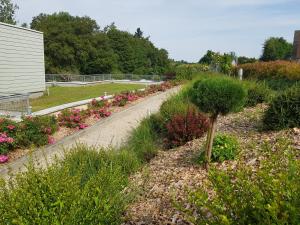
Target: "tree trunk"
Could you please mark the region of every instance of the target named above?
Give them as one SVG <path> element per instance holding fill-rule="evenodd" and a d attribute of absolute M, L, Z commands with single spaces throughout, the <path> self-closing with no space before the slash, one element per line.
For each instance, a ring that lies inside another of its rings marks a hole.
<path fill-rule="evenodd" d="M 207 135 L 206 152 L 206 157 L 205 166 L 206 170 L 209 170 L 209 164 L 211 159 L 212 149 L 213 142 L 215 131 L 215 129 L 217 121 L 217 116 L 219 115 L 213 115 L 210 119 L 211 124 Z"/>

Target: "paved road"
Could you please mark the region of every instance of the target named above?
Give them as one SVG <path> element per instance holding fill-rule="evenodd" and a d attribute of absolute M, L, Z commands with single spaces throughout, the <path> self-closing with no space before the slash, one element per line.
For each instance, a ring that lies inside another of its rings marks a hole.
<path fill-rule="evenodd" d="M 52 162 L 57 158 L 63 157 L 65 151 L 71 151 L 74 146 L 79 143 L 87 144 L 89 146 L 101 147 L 120 146 L 126 139 L 133 128 L 137 127 L 140 121 L 148 115 L 158 111 L 161 104 L 171 95 L 177 92 L 180 89 L 177 87 L 160 94 L 146 98 L 145 100 L 122 111 L 115 113 L 110 117 L 102 120 L 90 127 L 65 138 L 54 145 L 38 150 L 15 161 L 6 165 L 2 165 L 0 168 L 0 176 L 7 178 L 9 173 L 14 174 L 19 171 L 24 171 L 29 162 L 32 162 L 36 165 L 43 167 Z"/>

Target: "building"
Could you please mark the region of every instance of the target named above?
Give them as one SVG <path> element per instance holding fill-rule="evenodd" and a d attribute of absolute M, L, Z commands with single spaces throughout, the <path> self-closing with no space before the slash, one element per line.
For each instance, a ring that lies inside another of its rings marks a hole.
<path fill-rule="evenodd" d="M 300 30 L 296 30 L 298 31 L 295 31 L 294 40 L 293 50 L 292 59 L 298 61 L 300 64 Z"/>
<path fill-rule="evenodd" d="M 44 51 L 43 33 L 33 30 L 3 23 L 0 23 L 0 93 L 11 93 L 24 94 L 28 93 L 32 95 L 35 94 L 35 95 L 43 93 L 45 90 L 45 74 Z"/>

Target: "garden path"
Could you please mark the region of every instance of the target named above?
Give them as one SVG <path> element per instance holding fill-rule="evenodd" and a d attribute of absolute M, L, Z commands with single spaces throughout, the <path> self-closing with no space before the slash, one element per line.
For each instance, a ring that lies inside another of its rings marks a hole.
<path fill-rule="evenodd" d="M 116 147 L 121 145 L 125 141 L 133 128 L 137 127 L 141 120 L 150 114 L 158 111 L 162 103 L 169 97 L 180 89 L 180 87 L 176 87 L 165 92 L 146 98 L 142 101 L 122 111 L 114 113 L 109 117 L 100 121 L 94 125 L 84 130 L 78 132 L 65 138 L 53 145 L 34 151 L 30 154 L 24 156 L 8 164 L 2 165 L 0 168 L 0 176 L 4 178 L 8 178 L 8 174 L 14 174 L 20 171 L 25 171 L 29 163 L 31 162 L 38 166 L 43 168 L 57 159 L 62 158 L 65 152 L 71 151 L 72 148 L 78 144 L 85 144 L 89 146 L 102 147 Z"/>

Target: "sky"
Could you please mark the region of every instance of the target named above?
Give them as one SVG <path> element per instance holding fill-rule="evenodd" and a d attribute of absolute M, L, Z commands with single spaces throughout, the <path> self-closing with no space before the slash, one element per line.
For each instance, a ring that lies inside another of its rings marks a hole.
<path fill-rule="evenodd" d="M 119 29 L 134 33 L 138 26 L 141 28 L 145 36 L 150 36 L 150 39 L 157 47 L 166 49 L 169 53 L 170 58 L 177 60 L 185 60 L 191 62 L 197 62 L 204 55 L 207 50 L 211 50 L 223 53 L 233 51 L 239 56 L 258 57 L 261 55 L 263 43 L 268 37 L 283 37 L 290 42 L 293 42 L 294 30 L 300 30 L 300 0 L 180 0 L 83 0 L 14 0 L 12 1 L 20 6 L 16 16 L 17 20 L 20 24 L 24 22 L 31 23 L 32 17 L 42 13 L 48 14 L 61 11 L 66 11 L 73 15 L 84 16 L 88 16 L 97 21 L 101 28 L 114 22 Z"/>

